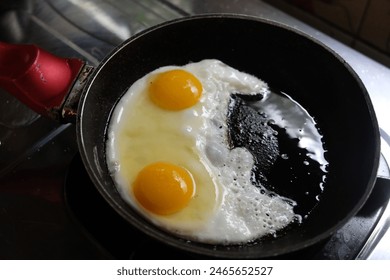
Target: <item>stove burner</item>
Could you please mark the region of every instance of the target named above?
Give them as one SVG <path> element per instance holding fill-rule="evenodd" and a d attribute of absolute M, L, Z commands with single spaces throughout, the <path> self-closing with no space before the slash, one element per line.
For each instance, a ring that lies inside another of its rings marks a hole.
<path fill-rule="evenodd" d="M 74 222 L 87 237 L 95 242 L 96 246 L 105 248 L 107 259 L 198 259 L 203 257 L 184 252 L 163 244 L 145 235 L 126 222 L 120 215 L 116 213 L 100 194 L 90 180 L 78 153 L 71 162 L 65 183 L 65 200 L 68 211 Z M 282 259 L 355 259 L 368 238 L 371 232 L 381 215 L 383 208 L 377 205 L 383 205 L 390 197 L 388 181 L 379 179 L 368 201 L 358 214 L 327 240 L 314 246 L 293 254 L 281 256 Z"/>

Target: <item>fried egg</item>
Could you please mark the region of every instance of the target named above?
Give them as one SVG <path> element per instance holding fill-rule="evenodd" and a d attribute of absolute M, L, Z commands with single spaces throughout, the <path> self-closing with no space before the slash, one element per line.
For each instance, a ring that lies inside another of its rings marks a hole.
<path fill-rule="evenodd" d="M 253 155 L 244 148 L 229 149 L 228 140 L 227 112 L 231 93 L 249 94 L 268 93 L 267 83 L 253 76 L 239 71 L 217 60 L 209 59 L 181 66 L 165 66 L 149 73 L 134 83 L 119 101 L 113 112 L 108 129 L 108 137 L 106 150 L 108 166 L 119 192 L 123 198 L 142 215 L 153 223 L 167 231 L 187 239 L 213 244 L 239 244 L 252 241 L 265 235 L 274 234 L 292 222 L 297 216 L 293 210 L 295 202 L 277 195 L 268 195 L 260 186 L 254 186 L 252 170 L 254 163 Z"/>

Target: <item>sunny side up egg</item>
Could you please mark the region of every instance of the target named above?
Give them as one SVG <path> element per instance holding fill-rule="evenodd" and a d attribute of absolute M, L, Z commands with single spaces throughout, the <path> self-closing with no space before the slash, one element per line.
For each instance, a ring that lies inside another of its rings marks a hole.
<path fill-rule="evenodd" d="M 250 152 L 244 148 L 229 149 L 228 138 L 227 112 L 231 93 L 252 94 L 267 92 L 267 84 L 255 77 L 239 71 L 217 60 L 210 59 L 181 66 L 168 66 L 160 68 L 146 75 L 133 84 L 121 99 L 115 108 L 109 125 L 107 147 L 107 162 L 119 192 L 128 203 L 153 223 L 170 232 L 187 239 L 213 244 L 230 244 L 245 243 L 275 232 L 285 227 L 296 218 L 293 208 L 293 202 L 277 195 L 269 196 L 251 183 L 254 160 Z"/>

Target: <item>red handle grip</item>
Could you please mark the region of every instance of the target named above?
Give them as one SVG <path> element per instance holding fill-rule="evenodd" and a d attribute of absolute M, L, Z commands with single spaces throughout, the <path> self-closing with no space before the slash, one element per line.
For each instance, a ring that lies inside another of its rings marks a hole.
<path fill-rule="evenodd" d="M 42 115 L 48 116 L 52 116 L 54 111 L 58 111 L 66 96 L 70 90 L 80 70 L 85 63 L 78 59 L 59 58 L 33 45 L 17 45 L 0 42 L 0 86 L 13 95 L 32 109 Z"/>

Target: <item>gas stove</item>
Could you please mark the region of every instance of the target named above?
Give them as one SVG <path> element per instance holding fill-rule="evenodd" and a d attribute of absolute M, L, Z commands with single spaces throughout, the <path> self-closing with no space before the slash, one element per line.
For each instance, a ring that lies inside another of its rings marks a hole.
<path fill-rule="evenodd" d="M 39 116 L 4 92 L 0 92 L 0 259 L 196 259 L 201 257 L 173 249 L 147 237 L 127 224 L 101 197 L 89 179 L 78 154 L 74 125 L 57 123 Z M 352 66 L 367 87 L 379 121 L 382 144 L 382 155 L 378 172 L 378 179 L 372 194 L 360 212 L 341 229 L 322 243 L 290 255 L 281 256 L 285 259 L 390 259 L 390 205 L 390 172 L 387 164 L 390 160 L 390 97 L 390 69 L 380 64 L 262 1 L 256 0 L 235 1 L 155 0 L 99 0 L 91 1 L 71 0 L 63 1 L 57 0 L 27 1 L 3 1 L 0 5 L 0 40 L 13 43 L 33 43 L 59 56 L 82 58 L 95 67 L 118 44 L 141 30 L 168 20 L 194 14 L 222 12 L 246 14 L 284 23 L 311 35 L 337 52 Z"/>

